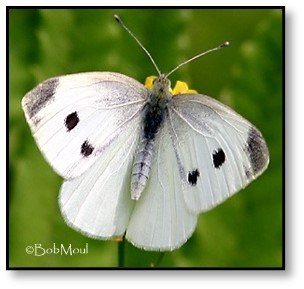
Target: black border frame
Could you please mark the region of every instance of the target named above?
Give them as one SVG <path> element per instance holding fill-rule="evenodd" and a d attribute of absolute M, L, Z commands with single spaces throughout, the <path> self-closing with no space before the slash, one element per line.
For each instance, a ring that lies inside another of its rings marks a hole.
<path fill-rule="evenodd" d="M 250 270 L 254 271 L 267 270 L 274 270 L 276 271 L 285 270 L 285 261 L 286 257 L 285 244 L 286 239 L 285 216 L 286 205 L 285 202 L 285 179 L 286 175 L 285 166 L 285 104 L 285 83 L 286 79 L 285 64 L 285 6 L 6 6 L 6 76 L 7 74 L 6 83 L 6 151 L 6 235 L 6 270 L 24 270 L 28 271 L 37 270 L 49 271 L 60 270 L 126 270 L 189 270 L 199 270 L 208 271 L 213 270 L 218 271 L 229 270 L 239 270 L 243 271 Z M 172 268 L 166 267 L 114 267 L 11 267 L 9 264 L 9 191 L 10 193 L 9 178 L 9 123 L 8 119 L 9 115 L 9 60 L 9 10 L 14 9 L 93 9 L 99 9 L 175 9 L 228 9 L 277 9 L 282 11 L 282 98 L 282 126 L 283 130 L 282 135 L 282 237 L 282 267 L 176 267 Z"/>

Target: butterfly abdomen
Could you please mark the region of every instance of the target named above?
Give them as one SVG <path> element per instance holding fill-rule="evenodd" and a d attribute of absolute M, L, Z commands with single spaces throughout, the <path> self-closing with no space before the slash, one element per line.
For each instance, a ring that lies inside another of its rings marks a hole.
<path fill-rule="evenodd" d="M 149 178 L 151 167 L 153 153 L 155 140 L 158 131 L 162 124 L 164 118 L 164 114 L 165 108 L 158 105 L 159 104 L 153 105 L 148 103 L 145 109 L 145 114 L 143 120 L 142 127 L 143 125 L 142 135 L 141 139 L 139 143 L 133 166 L 131 184 L 131 198 L 137 200 L 138 200 L 146 185 Z"/>
<path fill-rule="evenodd" d="M 145 187 L 150 174 L 152 159 L 154 144 L 153 140 L 142 139 L 139 145 L 138 149 L 133 166 L 131 184 L 131 198 L 137 200 L 138 200 L 141 194 Z"/>

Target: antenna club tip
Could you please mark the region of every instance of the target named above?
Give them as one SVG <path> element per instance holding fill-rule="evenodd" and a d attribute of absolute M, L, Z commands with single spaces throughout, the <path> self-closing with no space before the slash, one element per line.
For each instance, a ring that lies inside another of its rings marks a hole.
<path fill-rule="evenodd" d="M 226 47 L 230 45 L 230 42 L 229 41 L 225 41 L 221 46 L 222 47 Z"/>
<path fill-rule="evenodd" d="M 114 14 L 114 17 L 117 22 L 121 22 L 121 21 L 120 17 L 116 14 Z"/>

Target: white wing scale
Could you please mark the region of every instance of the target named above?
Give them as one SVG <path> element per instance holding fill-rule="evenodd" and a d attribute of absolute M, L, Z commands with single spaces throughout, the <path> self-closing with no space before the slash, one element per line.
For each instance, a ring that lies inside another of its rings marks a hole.
<path fill-rule="evenodd" d="M 189 211 L 184 202 L 180 178 L 177 161 L 172 145 L 169 127 L 169 123 L 166 121 L 157 136 L 149 180 L 147 185 L 140 198 L 136 203 L 130 219 L 126 234 L 127 239 L 136 246 L 148 250 L 173 250 L 185 243 L 192 234 L 196 225 L 197 215 Z"/>
<path fill-rule="evenodd" d="M 41 150 L 55 171 L 66 179 L 78 177 L 94 164 L 101 154 L 105 153 L 110 144 L 116 139 L 128 122 L 134 118 L 139 118 L 139 114 L 147 98 L 147 90 L 142 84 L 131 78 L 117 73 L 103 72 L 92 72 L 64 76 L 47 80 L 28 93 L 22 100 L 22 104 L 26 117 L 36 141 Z"/>
<path fill-rule="evenodd" d="M 65 219 L 68 224 L 75 229 L 94 238 L 106 239 L 124 235 L 127 227 L 134 203 L 130 196 L 130 180 L 134 155 L 138 140 L 139 132 L 139 126 L 134 120 L 129 123 L 116 140 L 115 144 L 107 154 L 102 155 L 88 171 L 78 178 L 64 182 L 61 189 L 59 197 L 60 208 Z"/>
<path fill-rule="evenodd" d="M 181 177 L 185 202 L 190 210 L 195 213 L 208 210 L 222 202 L 245 186 L 264 171 L 268 164 L 268 152 L 266 144 L 259 131 L 250 123 L 232 110 L 220 103 L 206 96 L 200 95 L 180 95 L 173 98 L 172 105 L 169 111 L 169 119 L 174 137 L 173 144 L 181 161 L 182 171 Z M 189 183 L 189 174 L 198 170 L 199 174 L 194 183 Z"/>

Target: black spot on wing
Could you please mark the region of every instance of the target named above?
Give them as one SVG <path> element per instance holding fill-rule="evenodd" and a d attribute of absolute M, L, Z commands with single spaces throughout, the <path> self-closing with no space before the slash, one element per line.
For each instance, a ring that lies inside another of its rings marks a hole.
<path fill-rule="evenodd" d="M 267 166 L 268 162 L 268 149 L 266 144 L 261 134 L 258 130 L 253 127 L 251 127 L 249 131 L 245 150 L 248 154 L 251 165 L 254 175 L 255 175 L 262 171 Z"/>
<path fill-rule="evenodd" d="M 192 185 L 193 186 L 195 186 L 197 184 L 197 180 L 200 175 L 199 171 L 197 170 L 199 169 L 197 169 L 193 170 L 194 171 L 188 173 L 188 183 Z"/>
<path fill-rule="evenodd" d="M 86 141 L 82 144 L 81 149 L 81 154 L 85 157 L 87 157 L 91 155 L 94 149 L 94 147 L 87 141 Z"/>
<path fill-rule="evenodd" d="M 26 99 L 25 107 L 28 114 L 30 118 L 32 118 L 44 107 L 52 100 L 57 88 L 59 83 L 59 79 L 57 78 L 52 78 L 48 80 L 47 80 L 40 84 L 26 95 L 27 101 Z"/>
<path fill-rule="evenodd" d="M 215 168 L 220 168 L 225 161 L 225 154 L 223 150 L 221 149 L 223 148 L 220 148 L 216 151 L 214 151 L 212 157 L 213 155 L 213 164 Z"/>
<path fill-rule="evenodd" d="M 79 122 L 79 118 L 77 112 L 74 112 L 70 114 L 66 117 L 65 121 L 65 125 L 67 129 L 67 131 L 71 131 L 78 123 Z"/>

